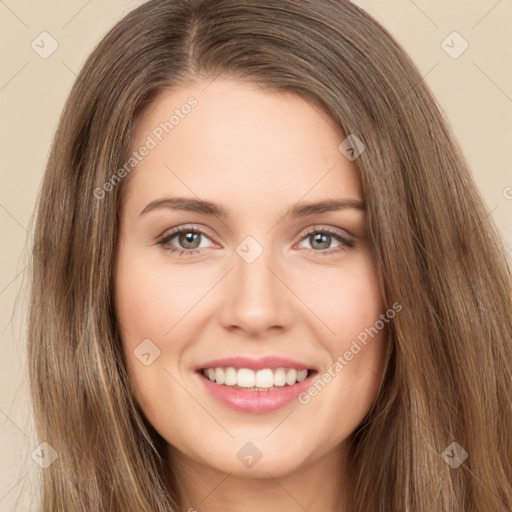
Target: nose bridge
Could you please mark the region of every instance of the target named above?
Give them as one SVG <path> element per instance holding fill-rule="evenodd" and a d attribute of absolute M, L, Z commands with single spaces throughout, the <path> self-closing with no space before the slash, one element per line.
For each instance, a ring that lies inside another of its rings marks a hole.
<path fill-rule="evenodd" d="M 237 326 L 252 333 L 272 327 L 285 325 L 291 319 L 289 299 L 286 295 L 286 289 L 276 275 L 275 255 L 270 247 L 265 247 L 253 237 L 249 236 L 239 244 L 233 257 L 233 270 L 230 274 L 229 285 L 226 296 L 226 300 L 223 305 L 222 320 L 225 326 Z"/>

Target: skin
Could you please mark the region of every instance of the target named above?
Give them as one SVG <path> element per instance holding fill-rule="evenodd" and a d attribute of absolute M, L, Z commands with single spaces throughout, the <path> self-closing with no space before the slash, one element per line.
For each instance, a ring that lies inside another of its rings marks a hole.
<path fill-rule="evenodd" d="M 325 372 L 366 327 L 373 326 L 385 309 L 368 238 L 365 211 L 349 208 L 296 218 L 285 214 L 294 204 L 329 199 L 363 200 L 357 166 L 337 149 L 345 137 L 321 110 L 294 94 L 269 92 L 247 82 L 219 78 L 207 86 L 207 82 L 177 88 L 161 94 L 139 120 L 132 141 L 134 150 L 142 146 L 154 129 L 193 95 L 199 103 L 138 165 L 129 177 L 122 204 L 119 252 L 115 272 L 115 301 L 127 366 L 136 399 L 150 422 L 169 444 L 167 456 L 182 477 L 179 491 L 185 511 L 192 507 L 200 511 L 330 511 L 343 502 L 347 440 L 367 414 L 378 390 L 384 363 L 386 328 L 382 329 L 306 406 L 295 401 L 274 413 L 256 414 L 236 412 L 217 402 L 208 394 L 194 369 L 200 363 L 237 354 L 257 358 L 272 355 L 297 359 Z M 201 213 L 159 208 L 140 214 L 150 202 L 172 195 L 219 202 L 229 213 L 225 219 Z M 156 243 L 176 227 L 191 225 L 208 233 L 200 236 L 200 251 L 188 256 L 170 252 L 169 247 L 191 251 L 177 235 L 164 246 Z M 247 236 L 252 236 L 264 250 L 250 265 L 235 250 Z M 146 367 L 133 352 L 147 338 L 160 349 L 160 356 Z M 332 238 L 322 245 L 312 234 L 304 235 L 310 228 L 329 229 L 355 243 L 350 248 Z M 250 468 L 241 463 L 236 453 L 249 441 L 263 453 L 261 459 Z"/>

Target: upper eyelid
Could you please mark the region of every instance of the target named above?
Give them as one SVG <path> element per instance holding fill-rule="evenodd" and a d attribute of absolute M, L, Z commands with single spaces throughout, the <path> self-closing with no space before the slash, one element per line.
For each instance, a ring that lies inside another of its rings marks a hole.
<path fill-rule="evenodd" d="M 181 232 L 186 232 L 190 231 L 193 232 L 197 232 L 211 239 L 212 238 L 209 234 L 205 228 L 194 226 L 185 225 L 174 228 L 158 237 L 159 240 L 163 240 L 167 239 L 172 238 L 177 235 Z"/>

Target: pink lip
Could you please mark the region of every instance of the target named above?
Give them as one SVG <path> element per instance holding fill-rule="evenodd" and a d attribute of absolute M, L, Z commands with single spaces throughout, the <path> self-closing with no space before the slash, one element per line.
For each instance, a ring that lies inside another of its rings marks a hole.
<path fill-rule="evenodd" d="M 240 368 L 246 368 L 256 370 L 267 368 L 271 368 L 273 369 L 281 367 L 286 368 L 293 368 L 298 370 L 303 369 L 307 369 L 314 370 L 315 368 L 291 359 L 272 356 L 268 356 L 257 359 L 241 356 L 228 358 L 220 359 L 207 362 L 196 367 L 196 370 L 201 370 L 207 368 L 225 368 L 229 367 Z"/>
<path fill-rule="evenodd" d="M 314 374 L 309 376 L 303 381 L 290 386 L 285 386 L 265 391 L 245 391 L 214 383 L 198 372 L 198 376 L 202 383 L 213 398 L 225 405 L 239 412 L 258 414 L 271 412 L 279 409 L 297 399 L 298 395 L 305 390 L 311 385 Z"/>
<path fill-rule="evenodd" d="M 224 405 L 239 412 L 258 414 L 271 412 L 279 409 L 297 399 L 298 395 L 310 386 L 317 371 L 306 365 L 290 359 L 270 356 L 258 359 L 253 359 L 245 357 L 236 357 L 216 360 L 208 362 L 197 367 L 197 374 L 202 384 L 212 397 Z M 206 368 L 216 368 L 214 367 L 228 368 L 226 367 L 245 368 L 256 370 L 266 368 L 288 368 L 313 370 L 304 381 L 290 386 L 284 386 L 265 391 L 254 391 L 242 390 L 219 384 L 213 382 L 203 375 L 202 370 Z"/>

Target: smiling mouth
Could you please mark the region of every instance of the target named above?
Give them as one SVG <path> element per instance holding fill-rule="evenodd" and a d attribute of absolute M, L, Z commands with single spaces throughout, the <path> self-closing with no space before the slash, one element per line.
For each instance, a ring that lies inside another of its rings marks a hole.
<path fill-rule="evenodd" d="M 248 391 L 271 391 L 293 386 L 312 376 L 317 371 L 308 369 L 299 369 L 282 367 L 276 368 L 265 368 L 257 370 L 246 368 L 224 367 L 216 367 L 214 368 L 204 368 L 199 371 L 200 374 L 211 382 L 234 389 Z"/>

